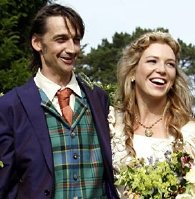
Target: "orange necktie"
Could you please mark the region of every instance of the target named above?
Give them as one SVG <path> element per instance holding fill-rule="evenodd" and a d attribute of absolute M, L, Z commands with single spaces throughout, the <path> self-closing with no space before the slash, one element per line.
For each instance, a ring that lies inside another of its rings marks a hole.
<path fill-rule="evenodd" d="M 71 125 L 72 123 L 73 112 L 70 106 L 69 107 L 69 103 L 70 95 L 71 95 L 73 91 L 71 89 L 67 88 L 64 89 L 59 91 L 58 90 L 57 95 L 58 99 L 61 111 L 62 111 L 62 114 L 65 120 Z"/>

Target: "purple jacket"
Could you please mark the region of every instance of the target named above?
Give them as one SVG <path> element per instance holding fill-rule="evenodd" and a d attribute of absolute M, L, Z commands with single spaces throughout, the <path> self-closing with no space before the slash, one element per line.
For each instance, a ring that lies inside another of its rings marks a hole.
<path fill-rule="evenodd" d="M 21 87 L 17 87 L 12 90 L 0 98 L 0 159 L 4 164 L 4 168 L 0 169 L 0 199 L 47 199 L 45 198 L 51 199 L 54 191 L 54 170 L 51 144 L 43 110 L 40 105 L 41 99 L 37 88 L 32 78 L 31 80 Z M 95 123 L 101 148 L 105 169 L 105 173 L 104 177 L 106 184 L 107 195 L 109 199 L 114 199 L 118 198 L 116 190 L 113 183 L 112 158 L 110 144 L 109 129 L 107 121 L 108 107 L 109 105 L 106 93 L 97 87 L 92 90 L 86 86 L 79 80 L 78 81 L 81 87 L 88 99 Z"/>

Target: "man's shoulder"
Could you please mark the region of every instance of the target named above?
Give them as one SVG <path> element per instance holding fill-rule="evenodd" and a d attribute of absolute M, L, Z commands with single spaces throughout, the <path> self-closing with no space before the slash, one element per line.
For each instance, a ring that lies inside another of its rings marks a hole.
<path fill-rule="evenodd" d="M 105 93 L 106 94 L 107 93 L 104 89 L 97 85 L 94 85 L 94 90 L 98 91 L 96 92 Z"/>
<path fill-rule="evenodd" d="M 31 86 L 32 84 L 33 86 L 33 79 L 30 79 L 30 80 L 23 84 L 24 85 L 18 86 L 17 86 L 13 88 L 9 91 L 4 94 L 0 97 L 0 101 L 1 105 L 3 103 L 7 104 L 7 103 L 16 101 L 16 100 L 18 97 L 18 90 L 23 91 L 21 90 L 26 90 L 30 91 L 28 90 Z"/>

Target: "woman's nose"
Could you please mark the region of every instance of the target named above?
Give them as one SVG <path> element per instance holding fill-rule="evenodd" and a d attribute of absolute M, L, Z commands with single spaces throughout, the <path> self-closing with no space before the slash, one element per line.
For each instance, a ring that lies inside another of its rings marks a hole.
<path fill-rule="evenodd" d="M 164 63 L 159 63 L 156 69 L 157 72 L 161 72 L 162 73 L 166 72 L 166 64 Z"/>

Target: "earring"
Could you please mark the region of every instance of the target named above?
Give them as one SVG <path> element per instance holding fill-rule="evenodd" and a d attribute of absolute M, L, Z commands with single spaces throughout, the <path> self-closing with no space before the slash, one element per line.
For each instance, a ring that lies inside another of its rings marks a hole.
<path fill-rule="evenodd" d="M 135 82 L 135 78 L 133 77 L 132 76 L 131 83 L 134 83 Z"/>

